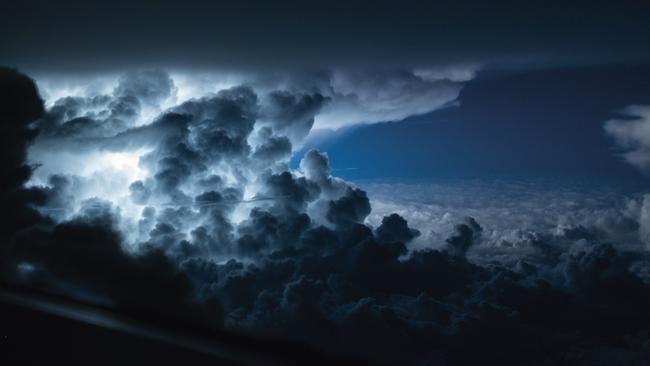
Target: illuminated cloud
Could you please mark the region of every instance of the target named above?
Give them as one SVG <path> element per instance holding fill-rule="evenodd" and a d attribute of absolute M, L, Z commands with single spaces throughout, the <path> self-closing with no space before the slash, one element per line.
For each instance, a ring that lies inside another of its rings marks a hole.
<path fill-rule="evenodd" d="M 495 182 L 500 191 L 484 184 L 487 192 L 462 186 L 369 186 L 370 196 L 362 188 L 333 176 L 328 156 L 320 151 L 307 152 L 295 171 L 288 167 L 294 144 L 301 142 L 318 116 L 337 97 L 320 89 L 271 89 L 242 84 L 174 103 L 150 120 L 139 123 L 137 106 L 164 98 L 141 87 L 149 78 L 118 79 L 129 88 L 111 88 L 111 93 L 62 99 L 44 110 L 30 79 L 9 70 L 0 72 L 2 109 L 10 124 L 0 146 L 9 158 L 0 194 L 5 212 L 2 272 L 7 281 L 110 307 L 133 315 L 193 327 L 224 327 L 263 336 L 290 337 L 332 351 L 364 357 L 377 362 L 413 364 L 451 359 L 460 365 L 486 359 L 506 365 L 514 348 L 526 350 L 516 356 L 519 364 L 548 357 L 547 348 L 576 351 L 580 359 L 596 359 L 603 347 L 628 342 L 630 348 L 613 350 L 633 360 L 645 343 L 650 303 L 647 245 L 648 202 L 644 197 L 602 197 L 601 193 Z M 362 106 L 371 111 L 380 85 L 397 85 L 387 95 L 412 85 L 425 96 L 440 82 L 453 88 L 454 81 L 425 81 L 411 72 L 397 76 L 389 74 L 365 84 L 347 80 L 338 86 L 363 97 Z M 29 163 L 41 163 L 34 172 L 25 164 L 29 146 Z M 502 337 L 494 337 L 493 329 L 506 329 Z M 30 126 L 41 129 L 35 138 Z"/>
<path fill-rule="evenodd" d="M 331 102 L 326 105 L 321 113 L 316 116 L 315 128 L 327 128 L 334 129 L 361 123 L 372 123 L 388 121 L 398 121 L 410 116 L 427 113 L 448 105 L 456 99 L 462 87 L 462 83 L 442 78 L 434 78 L 424 77 L 420 74 L 409 71 L 397 71 L 393 72 L 367 72 L 363 73 L 343 72 L 333 72 L 331 80 Z"/>
<path fill-rule="evenodd" d="M 313 121 L 305 121 L 300 137 L 291 139 L 296 144 L 311 128 L 324 129 L 336 129 L 347 126 L 401 120 L 413 115 L 423 114 L 450 105 L 457 97 L 464 83 L 474 78 L 479 66 L 456 67 L 440 66 L 414 70 L 377 70 L 337 69 L 318 72 L 299 72 L 292 74 L 284 72 L 268 75 L 230 71 L 218 72 L 195 72 L 173 71 L 169 75 L 151 71 L 117 76 L 95 77 L 89 80 L 74 78 L 63 79 L 44 75 L 38 79 L 48 106 L 68 104 L 73 102 L 84 105 L 75 110 L 77 116 L 104 113 L 112 100 L 126 94 L 136 95 L 141 103 L 137 107 L 135 119 L 141 125 L 154 119 L 161 111 L 191 99 L 204 97 L 238 85 L 250 85 L 260 93 L 260 98 L 268 100 L 266 113 L 277 116 L 278 110 L 273 104 L 289 102 L 281 99 L 282 93 L 293 95 L 320 95 L 322 100 L 310 107 L 319 109 L 311 112 Z M 155 87 L 163 92 L 155 96 L 147 94 L 147 90 Z M 84 100 L 92 95 L 95 100 L 103 96 L 104 103 L 88 103 L 94 100 Z M 310 108 L 309 104 L 296 104 L 295 108 Z M 315 103 L 298 100 L 293 103 Z M 72 101 L 65 97 L 76 97 Z M 294 114 L 291 118 L 300 117 Z"/>
<path fill-rule="evenodd" d="M 621 112 L 622 118 L 613 119 L 606 122 L 604 128 L 607 133 L 612 136 L 622 151 L 621 154 L 627 162 L 635 166 L 645 172 L 650 172 L 650 106 L 629 106 Z"/>

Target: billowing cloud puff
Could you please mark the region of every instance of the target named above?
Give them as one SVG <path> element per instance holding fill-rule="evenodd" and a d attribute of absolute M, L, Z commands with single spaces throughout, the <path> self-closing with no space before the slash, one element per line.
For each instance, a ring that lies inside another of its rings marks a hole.
<path fill-rule="evenodd" d="M 650 172 L 650 106 L 629 106 L 622 111 L 620 118 L 610 120 L 605 123 L 604 128 L 607 133 L 612 136 L 622 151 L 621 154 L 627 162 L 637 167 L 645 172 Z"/>
<path fill-rule="evenodd" d="M 47 103 L 57 105 L 51 111 L 82 117 L 92 113 L 106 115 L 128 114 L 141 124 L 153 119 L 161 110 L 182 102 L 203 97 L 238 85 L 250 85 L 257 91 L 261 100 L 259 120 L 259 126 L 269 125 L 285 134 L 294 145 L 298 146 L 313 127 L 319 129 L 335 129 L 358 124 L 400 120 L 413 115 L 422 114 L 453 104 L 464 84 L 475 77 L 479 66 L 472 65 L 463 67 L 433 67 L 414 70 L 367 70 L 345 69 L 259 75 L 254 73 L 197 73 L 177 72 L 169 74 L 159 71 L 132 72 L 95 81 L 98 86 L 84 87 L 85 80 L 79 80 L 75 86 L 67 85 L 71 82 L 45 77 L 39 82 L 46 89 L 44 94 L 50 97 Z M 61 95 L 60 89 L 68 90 L 74 96 Z"/>

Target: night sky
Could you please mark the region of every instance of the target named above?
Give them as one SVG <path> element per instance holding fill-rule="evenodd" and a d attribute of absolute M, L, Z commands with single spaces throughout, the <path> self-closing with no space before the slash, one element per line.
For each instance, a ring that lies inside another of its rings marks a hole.
<path fill-rule="evenodd" d="M 432 1 L 261 2 L 155 1 L 4 1 L 0 7 L 0 204 L 0 281 L 3 288 L 61 299 L 187 334 L 239 345 L 287 364 L 364 362 L 380 365 L 461 365 L 478 363 L 505 365 L 650 365 L 650 5 L 640 1 L 500 2 Z M 73 354 L 90 363 L 140 364 L 154 360 L 197 363 L 210 353 L 168 334 L 125 325 L 119 334 L 57 320 L 42 321 L 3 303 L 0 310 L 13 326 L 3 332 L 0 349 L 13 362 L 35 361 L 55 349 L 56 360 Z M 94 322 L 73 311 L 67 316 L 97 326 Z M 155 346 L 161 340 L 184 351 Z M 131 351 L 123 345 L 140 336 Z"/>

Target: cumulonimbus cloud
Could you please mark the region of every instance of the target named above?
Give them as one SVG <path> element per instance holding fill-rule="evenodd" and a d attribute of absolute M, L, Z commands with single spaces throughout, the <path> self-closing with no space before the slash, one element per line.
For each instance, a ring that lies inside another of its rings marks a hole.
<path fill-rule="evenodd" d="M 440 214 L 449 230 L 432 236 L 426 222 L 439 217 L 435 210 L 405 208 L 406 196 L 399 198 L 401 206 L 375 200 L 381 214 L 373 214 L 370 198 L 363 189 L 332 176 L 327 154 L 316 151 L 307 152 L 296 171 L 287 166 L 294 142 L 302 137 L 330 96 L 315 90 L 263 89 L 241 84 L 174 104 L 143 124 L 133 120 L 133 114 L 119 103 L 127 96 L 131 107 L 152 96 L 140 83 L 148 85 L 150 76 L 168 86 L 167 78 L 148 73 L 120 80 L 131 87 L 111 89 L 110 93 L 51 104 L 45 111 L 33 81 L 14 70 L 0 69 L 0 109 L 3 114 L 0 149 L 5 160 L 0 188 L 3 216 L 0 271 L 2 280 L 116 308 L 139 316 L 199 327 L 222 327 L 311 343 L 334 352 L 358 355 L 376 362 L 419 364 L 464 364 L 481 362 L 504 364 L 595 363 L 605 351 L 621 359 L 643 362 L 647 355 L 650 291 L 647 281 L 648 254 L 638 241 L 647 237 L 647 200 L 638 198 L 622 209 L 589 210 L 596 218 L 586 222 L 567 222 L 550 231 L 513 222 L 515 234 L 496 239 L 488 201 L 485 215 L 474 218 Z M 541 209 L 540 216 L 561 215 L 564 207 L 543 211 L 553 200 L 546 196 L 539 207 L 510 207 L 498 212 L 503 218 Z M 630 244 L 620 231 L 633 233 Z M 513 188 L 503 194 L 517 194 Z"/>

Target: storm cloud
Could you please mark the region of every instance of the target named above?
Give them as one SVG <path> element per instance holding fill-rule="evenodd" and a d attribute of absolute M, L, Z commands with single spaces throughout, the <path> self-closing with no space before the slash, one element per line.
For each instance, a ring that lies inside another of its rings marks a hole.
<path fill-rule="evenodd" d="M 2 69 L 3 156 L 11 157 L 3 167 L 2 200 L 13 216 L 3 218 L 3 280 L 119 309 L 139 316 L 172 321 L 189 326 L 207 326 L 307 342 L 332 352 L 357 355 L 378 364 L 465 364 L 477 361 L 502 364 L 592 363 L 604 357 L 632 364 L 647 364 L 650 290 L 644 270 L 648 260 L 642 239 L 647 235 L 647 200 L 637 196 L 610 210 L 600 207 L 599 220 L 556 222 L 550 227 L 526 227 L 519 221 L 456 214 L 412 209 L 381 200 L 375 201 L 361 187 L 333 176 L 327 154 L 313 150 L 304 155 L 297 169 L 288 168 L 293 146 L 307 135 L 318 115 L 333 100 L 320 90 L 269 90 L 253 85 L 238 85 L 172 104 L 147 121 L 138 121 L 136 105 L 156 104 L 174 95 L 175 85 L 164 73 L 127 73 L 108 96 L 56 101 L 45 111 L 33 81 L 14 70 Z M 437 227 L 422 225 L 431 219 L 442 220 L 448 230 L 431 233 Z M 494 228 L 496 221 L 513 229 L 509 236 Z M 561 207 L 538 215 L 560 217 Z"/>

